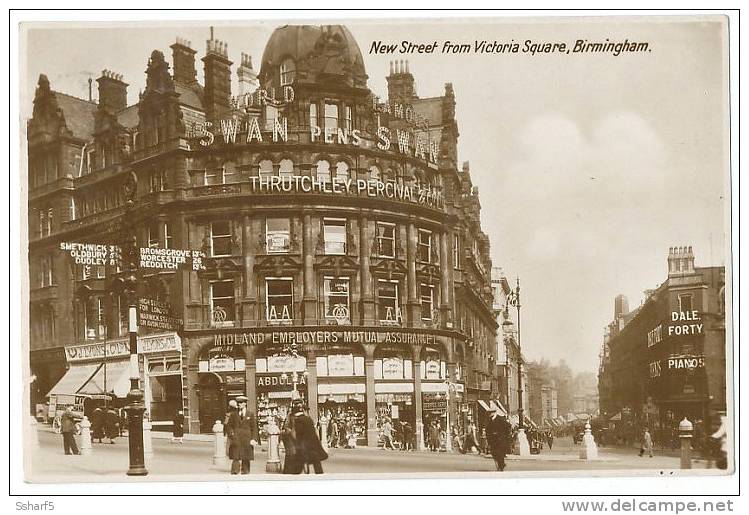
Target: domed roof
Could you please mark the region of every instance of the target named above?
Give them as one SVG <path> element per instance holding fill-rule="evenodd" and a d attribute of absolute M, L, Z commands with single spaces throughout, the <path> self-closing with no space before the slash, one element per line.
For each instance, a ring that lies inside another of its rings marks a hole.
<path fill-rule="evenodd" d="M 361 51 L 356 41 L 348 29 L 341 25 L 325 25 L 321 26 L 303 25 L 285 25 L 274 30 L 263 52 L 259 78 L 262 85 L 272 80 L 283 59 L 292 58 L 296 64 L 297 79 L 303 81 L 324 82 L 327 78 L 340 83 L 342 79 L 352 86 L 365 87 L 367 77 Z"/>

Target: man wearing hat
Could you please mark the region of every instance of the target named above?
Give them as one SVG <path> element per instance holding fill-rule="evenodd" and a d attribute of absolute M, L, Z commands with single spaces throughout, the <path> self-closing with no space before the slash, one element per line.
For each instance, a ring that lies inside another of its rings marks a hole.
<path fill-rule="evenodd" d="M 489 447 L 498 471 L 503 471 L 505 468 L 505 458 L 509 445 L 511 427 L 504 414 L 499 407 L 496 407 L 487 425 L 486 434 Z"/>
<path fill-rule="evenodd" d="M 240 396 L 229 402 L 230 412 L 226 426 L 226 432 L 229 444 L 229 457 L 232 461 L 231 470 L 231 474 L 235 475 L 241 472 L 241 474 L 249 474 L 250 470 L 250 463 L 254 458 L 254 445 L 257 445 L 257 427 L 255 416 L 248 411 L 247 406 L 247 397 Z"/>

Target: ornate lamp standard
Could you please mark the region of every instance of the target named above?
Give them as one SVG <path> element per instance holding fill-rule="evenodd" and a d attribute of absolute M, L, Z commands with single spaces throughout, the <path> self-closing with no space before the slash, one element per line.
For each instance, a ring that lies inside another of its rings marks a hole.
<path fill-rule="evenodd" d="M 530 455 L 530 449 L 524 429 L 523 389 L 523 381 L 522 370 L 523 360 L 521 344 L 521 318 L 520 314 L 521 308 L 519 278 L 516 278 L 516 286 L 515 290 L 508 293 L 506 311 L 511 305 L 517 308 L 517 342 L 518 356 L 517 358 L 518 364 L 518 443 L 519 455 L 524 456 Z"/>
<path fill-rule="evenodd" d="M 137 476 L 148 475 L 145 465 L 143 435 L 143 415 L 145 411 L 144 393 L 139 386 L 139 365 L 137 343 L 138 330 L 137 315 L 137 291 L 138 283 L 137 272 L 139 268 L 139 252 L 133 219 L 133 210 L 137 187 L 137 177 L 132 172 L 124 187 L 126 198 L 125 220 L 129 221 L 128 226 L 129 232 L 124 250 L 127 268 L 124 280 L 124 288 L 127 294 L 128 302 L 128 321 L 130 360 L 130 390 L 127 396 L 128 404 L 125 408 L 128 416 L 129 468 L 126 475 Z"/>

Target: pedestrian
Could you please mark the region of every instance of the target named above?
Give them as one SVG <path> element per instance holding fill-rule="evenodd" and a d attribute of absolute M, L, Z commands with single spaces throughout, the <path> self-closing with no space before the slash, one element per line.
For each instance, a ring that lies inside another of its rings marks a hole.
<path fill-rule="evenodd" d="M 330 422 L 329 427 L 329 433 L 328 438 L 330 447 L 334 448 L 338 446 L 339 436 L 339 431 L 337 419 L 333 417 Z"/>
<path fill-rule="evenodd" d="M 286 440 L 283 444 L 287 451 L 283 474 L 300 474 L 304 471 L 308 471 L 311 464 L 315 474 L 323 474 L 321 462 L 329 457 L 323 448 L 314 427 L 313 421 L 304 411 L 303 401 L 295 400 L 292 405 L 290 414 L 285 425 Z"/>
<path fill-rule="evenodd" d="M 720 442 L 720 447 L 718 456 L 716 460 L 716 466 L 720 469 L 724 470 L 727 469 L 727 457 L 728 449 L 726 415 L 721 415 L 721 424 L 717 431 L 711 435 L 711 438 Z"/>
<path fill-rule="evenodd" d="M 98 443 L 102 443 L 102 438 L 104 438 L 105 416 L 106 416 L 105 412 L 101 408 L 97 406 L 94 410 L 91 416 L 91 423 L 92 443 L 94 440 L 98 440 Z"/>
<path fill-rule="evenodd" d="M 407 421 L 402 422 L 403 444 L 403 451 L 413 451 L 413 440 L 414 434 L 413 429 Z"/>
<path fill-rule="evenodd" d="M 106 436 L 109 440 L 110 445 L 115 443 L 114 439 L 120 434 L 120 419 L 114 409 L 110 408 L 105 414 L 104 425 L 104 431 Z"/>
<path fill-rule="evenodd" d="M 257 445 L 257 425 L 254 417 L 247 408 L 247 398 L 243 396 L 237 396 L 236 401 L 238 409 L 232 410 L 227 421 L 226 431 L 229 441 L 229 457 L 232 461 L 231 470 L 232 475 L 240 474 L 250 474 L 250 463 L 254 458 L 254 446 Z"/>
<path fill-rule="evenodd" d="M 383 449 L 388 449 L 395 450 L 393 443 L 393 428 L 389 418 L 385 417 L 382 425 L 381 432 L 383 443 Z"/>
<path fill-rule="evenodd" d="M 498 471 L 502 471 L 506 468 L 505 459 L 510 443 L 511 427 L 503 413 L 497 408 L 488 422 L 487 433 L 487 438 L 491 453 Z"/>
<path fill-rule="evenodd" d="M 467 427 L 463 444 L 462 453 L 469 453 L 480 454 L 478 447 L 478 443 L 477 430 L 476 426 L 471 419 Z"/>
<path fill-rule="evenodd" d="M 79 455 L 80 453 L 76 443 L 74 435 L 76 428 L 77 417 L 74 415 L 72 406 L 68 406 L 65 411 L 61 416 L 61 432 L 63 436 L 63 443 L 65 455 Z"/>
<path fill-rule="evenodd" d="M 182 410 L 178 410 L 175 415 L 173 419 L 173 424 L 172 437 L 171 442 L 183 444 L 184 428 L 184 422 L 185 418 Z"/>
<path fill-rule="evenodd" d="M 652 459 L 653 456 L 653 442 L 652 437 L 647 427 L 644 428 L 641 440 L 641 445 L 639 455 L 641 458 L 647 452 Z"/>
<path fill-rule="evenodd" d="M 547 442 L 548 447 L 551 452 L 552 449 L 554 438 L 552 431 L 548 431 L 546 436 Z"/>
<path fill-rule="evenodd" d="M 428 435 L 428 446 L 430 451 L 434 452 L 439 450 L 440 440 L 440 429 L 436 419 L 431 422 L 429 426 Z"/>

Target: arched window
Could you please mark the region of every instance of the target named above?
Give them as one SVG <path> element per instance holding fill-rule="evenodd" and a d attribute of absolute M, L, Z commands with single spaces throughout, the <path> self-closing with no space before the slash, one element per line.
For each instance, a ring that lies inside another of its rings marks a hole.
<path fill-rule="evenodd" d="M 295 77 L 295 65 L 294 61 L 290 58 L 285 58 L 282 62 L 280 66 L 280 87 L 293 84 Z"/>
<path fill-rule="evenodd" d="M 347 163 L 343 161 L 339 161 L 336 165 L 336 178 L 340 180 L 345 180 L 349 179 L 350 174 L 349 167 Z"/>
<path fill-rule="evenodd" d="M 381 175 L 380 171 L 378 167 L 373 165 L 369 169 L 369 176 L 370 180 L 381 180 Z"/>
<path fill-rule="evenodd" d="M 273 174 L 273 165 L 272 161 L 266 159 L 259 162 L 259 178 L 270 178 Z"/>
<path fill-rule="evenodd" d="M 279 166 L 279 173 L 280 177 L 285 178 L 285 177 L 292 178 L 294 171 L 294 167 L 292 159 L 281 159 Z"/>
<path fill-rule="evenodd" d="M 316 172 L 318 180 L 329 182 L 331 179 L 330 163 L 325 160 L 318 160 L 317 165 Z"/>

